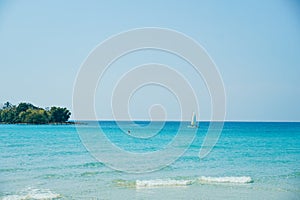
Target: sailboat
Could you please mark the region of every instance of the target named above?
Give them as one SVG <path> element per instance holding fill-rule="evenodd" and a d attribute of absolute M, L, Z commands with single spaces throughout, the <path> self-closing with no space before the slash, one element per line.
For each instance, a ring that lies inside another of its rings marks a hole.
<path fill-rule="evenodd" d="M 189 127 L 192 128 L 197 128 L 198 127 L 196 119 L 196 115 L 194 111 L 192 114 L 191 123 Z"/>

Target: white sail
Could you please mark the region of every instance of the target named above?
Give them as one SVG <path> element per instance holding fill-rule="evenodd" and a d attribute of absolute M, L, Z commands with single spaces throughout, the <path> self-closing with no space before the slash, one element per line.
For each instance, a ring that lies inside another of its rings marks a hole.
<path fill-rule="evenodd" d="M 191 122 L 191 126 L 196 126 L 196 116 L 195 112 L 193 112 Z"/>

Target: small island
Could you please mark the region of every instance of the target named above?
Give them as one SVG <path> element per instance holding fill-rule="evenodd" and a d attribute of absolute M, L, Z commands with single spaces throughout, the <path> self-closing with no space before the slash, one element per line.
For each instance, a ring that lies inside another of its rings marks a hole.
<path fill-rule="evenodd" d="M 1 109 L 0 107 L 0 123 L 5 124 L 72 124 L 72 122 L 68 122 L 69 118 L 70 118 L 71 112 L 66 108 L 57 107 L 53 106 L 54 107 L 44 109 L 33 105 L 34 104 L 22 102 L 17 105 L 12 105 L 12 104 L 8 102 L 7 101 Z"/>

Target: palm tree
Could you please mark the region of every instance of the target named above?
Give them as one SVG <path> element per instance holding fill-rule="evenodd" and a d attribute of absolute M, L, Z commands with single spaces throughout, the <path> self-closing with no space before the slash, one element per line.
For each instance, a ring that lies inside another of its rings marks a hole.
<path fill-rule="evenodd" d="M 3 109 L 10 108 L 12 107 L 12 104 L 9 102 L 5 102 L 7 103 L 4 103 Z"/>

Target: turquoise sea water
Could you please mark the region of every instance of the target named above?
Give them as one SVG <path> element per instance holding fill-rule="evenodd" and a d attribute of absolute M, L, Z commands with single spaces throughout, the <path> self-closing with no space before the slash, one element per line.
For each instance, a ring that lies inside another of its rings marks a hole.
<path fill-rule="evenodd" d="M 175 148 L 189 148 L 182 156 L 172 164 L 154 172 L 135 174 L 113 170 L 103 163 L 96 160 L 87 150 L 81 140 L 74 125 L 0 125 L 0 199 L 7 199 L 300 199 L 300 123 L 226 122 L 220 138 L 216 145 L 207 157 L 199 159 L 198 154 L 209 124 L 208 122 L 201 122 L 194 140 L 192 144 L 188 146 L 182 145 Z M 137 153 L 144 152 L 161 151 L 174 137 L 180 122 L 167 122 L 162 130 L 153 137 L 140 139 L 131 137 L 121 131 L 115 122 L 101 122 L 102 130 L 110 141 L 119 147 L 128 151 Z M 145 126 L 148 122 L 140 122 L 136 124 L 129 122 L 121 122 L 135 136 L 151 134 L 156 131 L 155 123 L 151 128 Z M 80 125 L 80 129 L 92 134 L 100 130 L 91 123 Z M 127 157 L 119 157 L 113 152 L 109 152 L 115 160 L 125 161 Z M 187 123 L 184 124 L 183 137 L 191 131 Z M 148 164 L 152 164 L 145 160 L 145 168 Z"/>

